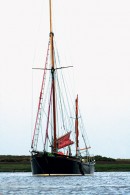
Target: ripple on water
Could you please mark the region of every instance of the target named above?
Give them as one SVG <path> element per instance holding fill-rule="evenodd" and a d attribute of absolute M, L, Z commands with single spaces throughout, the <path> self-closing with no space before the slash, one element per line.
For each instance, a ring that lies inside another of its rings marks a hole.
<path fill-rule="evenodd" d="M 67 194 L 65 195 L 72 194 L 78 194 L 78 195 L 82 194 L 83 195 L 88 194 L 95 195 L 93 194 L 103 195 L 107 194 L 108 195 L 125 194 L 124 195 L 130 194 L 130 174 L 129 172 L 125 172 L 121 173 L 121 172 L 116 173 L 112 172 L 113 173 L 104 172 L 102 173 L 96 173 L 92 176 L 82 176 L 68 177 L 70 176 L 64 177 L 35 177 L 30 173 L 0 173 L 0 195 L 4 195 L 9 194 L 18 195 L 22 194 L 22 195 L 26 194 L 35 195 L 39 194 L 54 195 L 63 194 L 61 195 Z"/>

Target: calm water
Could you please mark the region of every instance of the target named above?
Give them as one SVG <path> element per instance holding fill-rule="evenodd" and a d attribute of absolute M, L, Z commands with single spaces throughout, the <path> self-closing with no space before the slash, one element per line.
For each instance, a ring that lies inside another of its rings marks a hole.
<path fill-rule="evenodd" d="M 64 177 L 35 177 L 30 173 L 0 173 L 0 195 L 5 195 L 9 194 L 18 195 L 22 194 L 23 195 L 38 195 L 42 194 L 49 195 L 66 195 L 70 194 L 77 195 L 85 195 L 87 194 L 94 195 L 92 194 L 103 195 L 107 194 L 112 195 L 117 195 L 115 194 L 125 195 L 130 194 L 130 172 L 117 172 L 119 173 L 114 172 L 110 173 L 105 172 L 101 173 L 96 173 L 92 176 L 80 176 L 70 177 L 72 176 Z"/>

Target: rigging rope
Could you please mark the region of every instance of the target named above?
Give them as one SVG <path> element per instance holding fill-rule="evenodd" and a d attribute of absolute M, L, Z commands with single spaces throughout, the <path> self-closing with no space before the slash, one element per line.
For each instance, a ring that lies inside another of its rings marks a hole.
<path fill-rule="evenodd" d="M 49 51 L 50 41 L 49 39 L 48 45 L 46 58 L 45 63 L 45 67 L 44 69 L 42 82 L 40 94 L 39 100 L 37 113 L 36 118 L 34 129 L 34 132 L 32 140 L 31 148 L 35 150 L 37 149 L 37 145 L 39 133 L 39 131 L 41 120 L 41 115 L 42 101 L 42 97 L 44 92 L 44 88 L 46 75 L 48 60 Z"/>
<path fill-rule="evenodd" d="M 49 123 L 50 113 L 51 102 L 52 96 L 53 86 L 51 86 L 50 100 L 49 102 L 48 113 L 47 121 L 46 130 L 45 140 L 44 145 L 44 149 L 45 151 L 45 147 L 47 138 L 49 138 L 48 135 L 48 127 Z"/>
<path fill-rule="evenodd" d="M 57 71 L 57 78 L 56 76 L 57 82 L 57 87 L 60 89 L 56 91 L 60 92 L 56 95 L 59 97 L 59 105 L 60 105 L 59 107 L 60 113 L 62 120 L 63 128 L 65 131 L 66 133 L 68 129 L 65 129 L 65 123 L 67 124 L 69 120 L 69 127 L 68 127 L 70 131 L 70 123 L 71 125 L 71 129 L 72 127 L 73 126 L 71 121 L 70 120 L 70 116 L 72 115 L 71 111 L 70 106 L 67 100 L 71 99 L 70 96 L 68 97 L 67 90 L 67 86 L 65 84 L 65 78 L 63 76 L 62 70 L 63 69 L 59 70 L 61 74 L 60 74 L 63 82 L 61 82 L 63 83 L 59 82 L 59 77 L 58 79 L 59 75 Z M 56 50 L 55 54 L 57 57 L 59 66 L 61 67 L 61 65 L 59 55 L 58 50 L 56 46 L 56 42 L 54 42 L 55 44 L 55 49 L 56 47 L 55 52 Z M 66 99 L 63 98 L 63 93 L 67 94 L 65 95 Z M 64 90 L 62 92 L 61 87 L 61 85 L 60 87 L 61 83 Z M 63 114 L 63 109 L 65 113 L 66 110 L 66 115 Z M 66 105 L 67 103 L 68 105 L 68 106 Z M 56 64 L 56 59 L 55 62 Z M 70 95 L 70 93 L 68 94 Z M 62 102 L 62 104 L 60 103 Z M 68 90 L 69 92 L 69 89 Z M 61 100 L 62 98 L 62 101 Z"/>

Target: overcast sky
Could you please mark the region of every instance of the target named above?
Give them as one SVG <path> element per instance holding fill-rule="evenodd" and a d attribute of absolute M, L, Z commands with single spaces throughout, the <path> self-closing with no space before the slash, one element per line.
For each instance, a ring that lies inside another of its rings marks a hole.
<path fill-rule="evenodd" d="M 92 154 L 118 158 L 130 158 L 130 101 L 130 1 L 128 0 L 73 0 L 53 0 L 54 16 L 54 29 L 55 37 L 59 51 L 64 58 L 66 63 L 74 66 L 75 78 L 76 85 L 75 89 L 78 93 L 82 112 L 87 126 L 87 132 L 92 149 Z M 48 0 L 0 0 L 0 154 L 5 154 L 28 155 L 30 150 L 32 130 L 32 67 L 41 66 L 44 64 L 48 40 L 49 29 L 48 6 Z"/>

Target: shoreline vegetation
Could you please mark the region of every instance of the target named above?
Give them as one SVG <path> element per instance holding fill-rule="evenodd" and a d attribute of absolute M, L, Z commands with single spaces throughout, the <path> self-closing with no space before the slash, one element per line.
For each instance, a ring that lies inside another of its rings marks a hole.
<path fill-rule="evenodd" d="M 5 155 L 0 155 L 0 172 L 31 172 L 30 157 L 31 156 L 23 156 Z M 95 157 L 95 163 L 96 161 L 95 168 L 95 172 L 126 172 L 130 171 L 130 159 L 116 159 L 104 157 L 98 155 L 96 156 Z"/>

